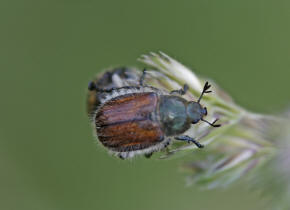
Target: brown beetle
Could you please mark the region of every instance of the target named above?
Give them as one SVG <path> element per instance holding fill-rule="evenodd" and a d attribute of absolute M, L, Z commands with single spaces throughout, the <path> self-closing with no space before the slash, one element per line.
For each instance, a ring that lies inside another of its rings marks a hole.
<path fill-rule="evenodd" d="M 100 89 L 93 81 L 89 85 L 89 90 L 104 94 L 105 98 L 101 101 L 101 105 L 94 111 L 92 118 L 99 141 L 107 148 L 123 159 L 132 157 L 137 154 L 145 154 L 146 157 L 150 157 L 154 151 L 158 151 L 169 145 L 172 137 L 176 140 L 191 142 L 201 149 L 204 146 L 193 138 L 182 134 L 190 128 L 191 124 L 195 124 L 201 120 L 209 124 L 214 127 L 218 127 L 221 125 L 215 123 L 218 119 L 211 123 L 202 118 L 207 115 L 207 109 L 199 104 L 203 94 L 212 92 L 208 90 L 210 86 L 207 81 L 197 102 L 192 101 L 188 101 L 181 97 L 189 89 L 185 83 L 183 89 L 166 92 L 150 86 L 144 85 L 143 82 L 146 72 L 144 69 L 138 86 L 127 86 L 118 88 L 104 89 Z"/>

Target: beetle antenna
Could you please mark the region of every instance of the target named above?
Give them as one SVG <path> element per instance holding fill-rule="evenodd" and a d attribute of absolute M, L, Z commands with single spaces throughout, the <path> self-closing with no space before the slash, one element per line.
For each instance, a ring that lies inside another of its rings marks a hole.
<path fill-rule="evenodd" d="M 207 81 L 204 86 L 203 90 L 197 102 L 199 103 L 205 93 L 209 93 L 213 91 L 207 90 L 212 86 L 210 85 L 209 85 L 208 81 Z"/>
<path fill-rule="evenodd" d="M 215 124 L 218 120 L 219 119 L 215 119 L 214 122 L 210 123 L 210 122 L 202 118 L 201 120 L 207 123 L 213 127 L 219 127 L 222 125 L 220 124 Z"/>

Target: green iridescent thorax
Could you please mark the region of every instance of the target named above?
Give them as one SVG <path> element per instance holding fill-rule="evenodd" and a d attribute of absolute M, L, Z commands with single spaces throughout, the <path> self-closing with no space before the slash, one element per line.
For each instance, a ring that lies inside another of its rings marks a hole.
<path fill-rule="evenodd" d="M 190 123 L 189 120 L 187 116 L 187 104 L 188 102 L 184 99 L 180 97 L 176 96 L 160 96 L 159 109 L 160 120 L 164 130 L 165 134 L 169 136 L 171 135 L 175 135 L 180 134 L 186 131 L 190 127 Z"/>

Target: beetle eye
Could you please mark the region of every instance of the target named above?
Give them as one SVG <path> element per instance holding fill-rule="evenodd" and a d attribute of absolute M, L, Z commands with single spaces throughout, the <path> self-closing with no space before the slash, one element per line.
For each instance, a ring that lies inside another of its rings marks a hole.
<path fill-rule="evenodd" d="M 204 115 L 207 115 L 207 108 L 205 106 L 204 111 Z"/>

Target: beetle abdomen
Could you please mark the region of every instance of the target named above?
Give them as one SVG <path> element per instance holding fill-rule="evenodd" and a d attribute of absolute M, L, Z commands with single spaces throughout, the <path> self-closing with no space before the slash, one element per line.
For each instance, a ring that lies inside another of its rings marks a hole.
<path fill-rule="evenodd" d="M 143 149 L 159 143 L 164 139 L 164 135 L 157 120 L 152 119 L 152 116 L 155 115 L 158 101 L 158 94 L 151 92 L 149 93 L 133 93 L 119 96 L 108 101 L 103 105 L 100 108 L 97 112 L 95 117 L 95 121 L 98 138 L 104 146 L 118 152 L 133 151 Z"/>

